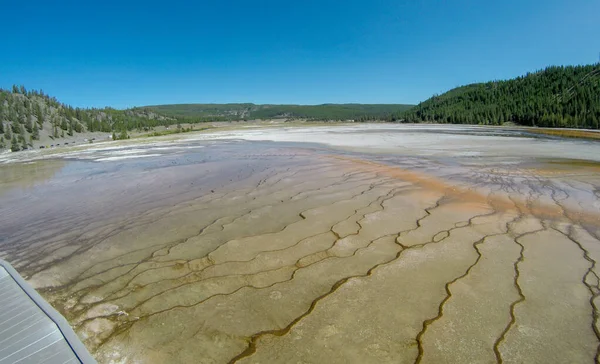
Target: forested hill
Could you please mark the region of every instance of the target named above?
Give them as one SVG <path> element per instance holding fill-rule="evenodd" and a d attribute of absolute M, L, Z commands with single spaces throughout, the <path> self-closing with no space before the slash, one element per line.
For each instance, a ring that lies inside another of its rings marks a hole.
<path fill-rule="evenodd" d="M 473 84 L 453 89 L 441 95 L 432 97 L 406 112 L 393 114 L 392 120 L 407 122 L 426 122 L 499 125 L 508 121 L 527 126 L 564 127 L 598 129 L 600 118 L 600 64 L 583 66 L 549 67 L 543 70 L 510 80 Z"/>
<path fill-rule="evenodd" d="M 29 90 L 22 86 L 13 86 L 11 91 L 0 89 L 0 149 L 9 148 L 15 151 L 31 148 L 35 140 L 50 140 L 48 144 L 60 143 L 60 139 L 68 139 L 79 133 L 88 132 L 97 132 L 112 133 L 119 138 L 127 138 L 127 132 L 136 129 L 147 129 L 160 125 L 176 124 L 178 120 L 158 114 L 152 111 L 139 109 L 119 110 L 110 108 L 96 109 L 86 109 L 76 108 L 60 103 L 56 98 L 46 95 L 43 91 Z"/>
<path fill-rule="evenodd" d="M 168 116 L 195 119 L 202 118 L 216 120 L 242 120 L 299 118 L 310 120 L 328 121 L 332 120 L 337 121 L 353 120 L 358 121 L 388 120 L 393 114 L 400 113 L 414 106 L 402 104 L 332 104 L 310 105 L 258 105 L 250 103 L 239 103 L 235 104 L 180 104 L 145 106 L 143 110 L 151 110 Z"/>

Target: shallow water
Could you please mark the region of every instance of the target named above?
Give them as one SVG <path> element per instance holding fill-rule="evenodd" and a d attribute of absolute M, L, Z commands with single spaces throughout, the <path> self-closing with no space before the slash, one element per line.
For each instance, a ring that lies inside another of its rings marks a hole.
<path fill-rule="evenodd" d="M 533 137 L 507 129 L 459 127 L 364 125 L 339 127 L 269 128 L 186 135 L 184 139 L 143 145 L 97 146 L 44 159 L 32 152 L 27 163 L 0 164 L 0 256 L 13 264 L 67 318 L 99 362 L 442 362 L 595 362 L 599 341 L 596 305 L 600 288 L 596 263 L 600 257 L 600 143 Z"/>

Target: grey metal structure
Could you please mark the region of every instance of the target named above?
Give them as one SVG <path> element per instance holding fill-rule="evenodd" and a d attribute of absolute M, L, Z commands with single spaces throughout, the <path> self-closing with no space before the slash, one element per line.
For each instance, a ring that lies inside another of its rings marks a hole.
<path fill-rule="evenodd" d="M 47 364 L 64 363 L 96 363 L 71 328 L 67 321 L 32 288 L 22 278 L 8 263 L 0 259 L 0 364 L 17 363 L 43 363 Z"/>

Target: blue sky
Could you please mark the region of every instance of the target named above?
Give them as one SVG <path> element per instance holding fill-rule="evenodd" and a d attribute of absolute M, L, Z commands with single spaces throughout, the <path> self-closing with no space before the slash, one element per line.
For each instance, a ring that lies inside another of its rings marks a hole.
<path fill-rule="evenodd" d="M 8 88 L 13 84 L 23 84 L 28 88 L 40 89 L 66 103 L 81 107 L 124 107 L 171 103 L 243 102 L 312 104 L 357 102 L 366 103 L 417 103 L 436 93 L 467 83 L 514 77 L 550 65 L 595 63 L 600 52 L 600 0 L 521 0 L 487 1 L 477 0 L 353 1 L 177 1 L 4 1 L 2 8 L 3 37 L 0 43 L 0 87 Z"/>

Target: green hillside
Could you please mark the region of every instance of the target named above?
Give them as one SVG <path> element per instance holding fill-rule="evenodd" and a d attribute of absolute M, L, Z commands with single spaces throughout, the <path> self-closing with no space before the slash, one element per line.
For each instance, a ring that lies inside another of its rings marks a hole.
<path fill-rule="evenodd" d="M 391 121 L 498 125 L 508 122 L 529 126 L 564 127 L 598 129 L 600 118 L 600 64 L 583 66 L 549 67 L 543 70 L 510 80 L 473 84 L 456 88 L 438 96 L 433 97 L 421 103 L 414 108 L 402 113 L 397 113 L 392 116 Z"/>
<path fill-rule="evenodd" d="M 257 108 L 256 105 L 249 103 L 230 103 L 226 104 L 178 104 L 158 105 L 146 106 L 137 109 L 149 110 L 173 117 L 180 117 L 194 119 L 226 120 L 241 119 L 251 111 Z"/>
<path fill-rule="evenodd" d="M 128 130 L 141 129 L 147 129 L 160 125 L 170 125 L 178 122 L 176 119 L 164 116 L 148 110 L 118 110 L 110 108 L 98 109 L 86 109 L 76 108 L 60 103 L 56 98 L 48 96 L 41 91 L 29 90 L 22 86 L 13 86 L 12 90 L 6 90 L 0 89 L 0 149 L 9 148 L 14 151 L 24 150 L 33 146 L 35 140 L 46 139 L 59 143 L 61 139 L 67 139 L 81 133 L 88 133 L 97 132 L 110 133 L 114 132 L 115 137 L 126 138 Z"/>
<path fill-rule="evenodd" d="M 392 104 L 333 104 L 311 105 L 258 105 L 250 103 L 239 104 L 184 104 L 147 106 L 141 109 L 149 110 L 173 117 L 180 117 L 192 119 L 231 120 L 271 119 L 284 118 L 299 118 L 313 120 L 351 120 L 360 121 L 388 119 L 392 114 L 403 112 L 414 105 Z"/>

